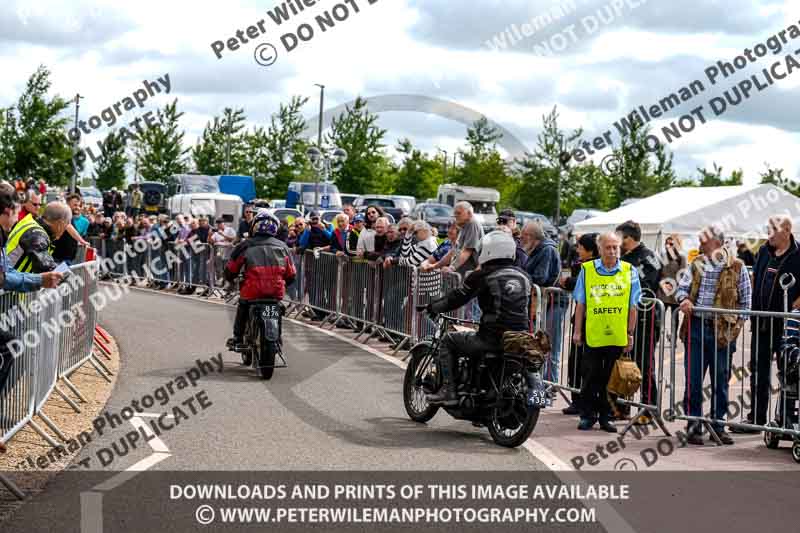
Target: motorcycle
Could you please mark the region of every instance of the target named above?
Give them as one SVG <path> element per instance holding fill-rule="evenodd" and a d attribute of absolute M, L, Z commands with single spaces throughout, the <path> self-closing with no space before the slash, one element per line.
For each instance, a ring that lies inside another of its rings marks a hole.
<path fill-rule="evenodd" d="M 249 301 L 249 312 L 241 345 L 229 346 L 230 351 L 241 353 L 242 363 L 246 366 L 251 366 L 258 371 L 263 379 L 268 380 L 272 378 L 275 368 L 287 368 L 288 364 L 282 351 L 282 317 L 285 313 L 285 309 L 280 301 L 273 299 L 262 299 Z"/>
<path fill-rule="evenodd" d="M 436 392 L 443 385 L 439 363 L 439 352 L 442 340 L 452 324 L 465 324 L 465 321 L 433 313 L 427 313 L 437 326 L 431 339 L 416 344 L 410 351 L 410 360 L 404 377 L 403 394 L 406 413 L 415 422 L 426 423 L 434 417 L 442 406 L 455 419 L 471 421 L 476 426 L 486 426 L 494 442 L 501 446 L 513 448 L 522 445 L 533 431 L 538 420 L 540 409 L 546 405 L 546 392 L 537 365 L 522 354 L 500 353 L 485 353 L 478 358 L 459 357 L 453 374 L 457 382 L 458 406 L 430 405 L 425 395 Z M 422 313 L 426 310 L 425 306 L 418 306 L 417 310 Z"/>

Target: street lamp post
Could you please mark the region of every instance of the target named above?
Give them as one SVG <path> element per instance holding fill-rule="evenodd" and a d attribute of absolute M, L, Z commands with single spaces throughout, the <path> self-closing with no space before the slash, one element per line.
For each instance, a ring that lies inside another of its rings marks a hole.
<path fill-rule="evenodd" d="M 442 184 L 446 184 L 447 182 L 447 171 L 448 153 L 446 150 L 439 148 L 436 149 L 444 154 L 443 163 L 443 173 Z"/>
<path fill-rule="evenodd" d="M 83 98 L 78 92 L 75 96 L 75 118 L 74 127 L 78 134 L 77 138 L 75 141 L 74 154 L 72 159 L 73 167 L 73 172 L 70 189 L 70 193 L 74 193 L 76 189 L 77 176 L 78 172 L 78 168 L 76 160 L 79 148 L 80 136 L 80 129 L 78 128 L 79 114 L 79 103 L 81 98 Z"/>
<path fill-rule="evenodd" d="M 319 177 L 322 173 L 326 184 L 329 180 L 331 170 L 339 168 L 347 158 L 347 153 L 344 149 L 336 147 L 330 153 L 324 152 L 316 147 L 312 146 L 307 150 L 306 154 L 312 166 L 317 172 L 315 191 L 315 197 L 314 210 L 318 210 L 318 194 Z"/>
<path fill-rule="evenodd" d="M 320 88 L 320 103 L 318 125 L 318 144 L 317 146 L 318 150 L 322 150 L 322 134 L 323 116 L 324 94 L 325 85 L 319 84 L 314 84 Z M 314 191 L 314 210 L 318 210 L 319 200 L 319 195 L 318 191 L 319 185 L 319 172 L 317 172 Z M 326 176 L 326 182 L 327 180 L 327 174 Z"/>

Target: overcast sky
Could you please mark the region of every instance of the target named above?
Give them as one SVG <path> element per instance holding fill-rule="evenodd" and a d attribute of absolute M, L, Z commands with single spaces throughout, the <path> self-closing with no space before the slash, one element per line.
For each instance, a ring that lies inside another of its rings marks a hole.
<path fill-rule="evenodd" d="M 296 94 L 310 97 L 304 115 L 314 118 L 319 106 L 317 83 L 326 84 L 326 109 L 356 98 L 400 94 L 431 97 L 459 104 L 500 124 L 527 147 L 534 147 L 543 114 L 557 104 L 564 128 L 584 128 L 588 140 L 610 129 L 618 142 L 612 123 L 640 105 L 648 106 L 700 78 L 708 89 L 654 125 L 657 129 L 720 94 L 723 90 L 800 48 L 800 38 L 777 55 L 768 54 L 752 69 L 744 69 L 712 88 L 702 71 L 720 60 L 728 61 L 800 19 L 800 10 L 788 2 L 765 0 L 575 0 L 560 8 L 569 14 L 537 29 L 533 19 L 547 13 L 559 14 L 559 2 L 540 0 L 376 0 L 322 0 L 278 27 L 267 13 L 282 3 L 271 1 L 140 0 L 136 2 L 5 0 L 0 7 L 0 70 L 0 108 L 15 103 L 27 79 L 40 63 L 52 70 L 53 91 L 65 97 L 82 93 L 81 116 L 85 120 L 140 90 L 143 81 L 170 75 L 171 94 L 149 98 L 142 109 L 124 111 L 117 125 L 124 124 L 177 96 L 188 143 L 194 143 L 208 120 L 227 106 L 245 108 L 250 125 L 265 124 L 278 105 Z M 695 175 L 694 168 L 719 163 L 727 171 L 742 167 L 747 183 L 755 182 L 766 161 L 794 179 L 799 175 L 800 71 L 760 93 L 670 145 L 680 177 Z M 455 150 L 462 142 L 466 127 L 455 119 L 409 111 L 382 111 L 380 125 L 388 130 L 387 145 L 404 136 L 425 150 Z M 262 20 L 265 33 L 232 51 L 225 47 L 219 60 L 210 46 L 216 41 L 225 41 Z M 312 38 L 287 53 L 280 36 L 296 30 L 304 22 L 316 30 Z M 259 66 L 253 59 L 257 45 L 268 42 L 275 46 L 279 57 L 270 67 Z M 329 11 L 342 18 L 348 17 L 323 33 L 314 17 Z M 543 41 L 564 48 L 547 57 L 534 47 Z M 84 137 L 89 145 L 104 137 L 103 127 Z M 445 104 L 440 112 L 451 117 Z"/>

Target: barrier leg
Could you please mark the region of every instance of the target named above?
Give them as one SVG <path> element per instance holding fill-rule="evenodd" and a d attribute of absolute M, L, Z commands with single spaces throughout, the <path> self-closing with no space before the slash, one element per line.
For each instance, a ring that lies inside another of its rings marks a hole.
<path fill-rule="evenodd" d="M 28 423 L 38 434 L 54 448 L 60 446 L 50 435 L 43 431 L 41 427 L 32 420 L 31 419 Z"/>
<path fill-rule="evenodd" d="M 410 339 L 409 337 L 404 337 L 397 345 L 393 352 L 392 353 L 393 356 L 406 345 Z"/>
<path fill-rule="evenodd" d="M 67 376 L 63 376 L 62 379 L 70 390 L 84 403 L 88 403 L 86 399 L 80 392 L 74 384 L 69 380 Z M 58 389 L 57 385 L 55 389 Z"/>
<path fill-rule="evenodd" d="M 101 361 L 92 356 L 89 360 L 98 372 L 104 379 L 110 383 L 113 382 L 109 376 L 113 374 Z"/>
<path fill-rule="evenodd" d="M 13 482 L 4 475 L 0 473 L 0 484 L 4 485 L 6 488 L 20 500 L 24 500 L 26 496 L 25 497 L 25 493 L 20 490 Z"/>
<path fill-rule="evenodd" d="M 57 385 L 53 388 L 57 393 L 76 413 L 80 413 L 81 411 L 77 404 L 74 403 L 64 392 L 59 389 Z M 85 404 L 85 400 L 84 401 Z"/>
<path fill-rule="evenodd" d="M 110 343 L 110 339 L 109 338 L 103 330 L 103 329 L 96 325 L 95 329 L 95 333 L 101 337 L 106 343 Z"/>
<path fill-rule="evenodd" d="M 59 438 L 66 443 L 69 440 L 53 421 L 47 417 L 41 410 L 38 415 L 45 423 L 56 435 Z"/>

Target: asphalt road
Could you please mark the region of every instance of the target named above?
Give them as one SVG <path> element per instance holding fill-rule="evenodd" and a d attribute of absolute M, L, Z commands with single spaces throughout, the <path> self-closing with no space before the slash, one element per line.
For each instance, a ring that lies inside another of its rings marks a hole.
<path fill-rule="evenodd" d="M 525 449 L 506 450 L 493 444 L 488 433 L 440 413 L 427 427 L 409 421 L 402 404 L 402 369 L 352 345 L 309 328 L 286 322 L 283 335 L 289 368 L 276 369 L 271 381 L 260 380 L 253 369 L 240 365 L 240 355 L 225 351 L 224 343 L 232 328 L 231 310 L 219 305 L 151 293 L 135 291 L 103 311 L 102 322 L 116 339 L 123 355 L 121 374 L 107 411 L 116 411 L 194 367 L 196 359 L 208 360 L 222 353 L 225 371 L 201 377 L 196 387 L 177 391 L 174 398 L 179 401 L 202 389 L 212 405 L 161 437 L 172 456 L 154 468 L 169 470 L 196 470 L 200 464 L 206 470 L 482 470 L 543 470 L 547 469 Z M 114 462 L 113 469 L 120 470 L 152 453 L 147 447 Z M 108 445 L 105 438 L 94 443 L 98 446 Z"/>
<path fill-rule="evenodd" d="M 597 505 L 591 500 L 516 502 L 526 509 L 596 508 L 596 520 L 564 526 L 571 531 L 672 531 L 677 522 L 667 519 L 666 506 L 703 531 L 718 523 L 719 513 L 708 513 L 709 497 L 722 506 L 727 531 L 748 531 L 766 517 L 797 524 L 786 512 L 798 482 L 764 474 L 742 478 L 738 472 L 714 475 L 703 472 L 680 474 L 606 472 L 577 474 L 551 471 L 525 448 L 510 450 L 494 446 L 487 432 L 439 413 L 427 426 L 408 421 L 402 402 L 402 369 L 384 359 L 315 329 L 285 321 L 284 340 L 289 368 L 277 369 L 271 381 L 262 381 L 252 369 L 240 366 L 238 356 L 222 348 L 232 325 L 232 309 L 217 304 L 136 290 L 104 310 L 100 321 L 117 340 L 122 356 L 120 375 L 105 412 L 117 414 L 133 402 L 161 396 L 165 405 L 153 405 L 135 418 L 94 437 L 72 464 L 79 467 L 61 474 L 0 528 L 4 532 L 60 532 L 197 531 L 195 513 L 201 501 L 172 497 L 173 486 L 205 484 L 258 485 L 285 483 L 481 483 L 551 485 L 580 482 L 630 484 L 631 499 Z M 530 531 L 535 525 L 522 523 L 497 525 L 442 524 L 379 526 L 375 524 L 317 525 L 315 531 L 406 531 L 410 527 L 427 531 L 463 530 L 468 531 Z M 159 439 L 130 448 L 124 440 L 138 422 L 154 421 L 163 412 L 175 416 Z M 545 418 L 533 434 L 558 452 L 565 434 Z M 195 362 L 217 358 L 222 350 L 223 371 L 210 370 L 202 377 Z M 208 531 L 264 530 L 258 524 L 214 525 Z M 457 503 L 505 508 L 516 503 L 483 499 Z M 307 524 L 280 524 L 279 531 L 307 531 Z M 548 522 L 545 530 L 562 530 Z M 197 379 L 193 387 L 185 377 Z M 753 493 L 764 497 L 753 502 Z"/>

